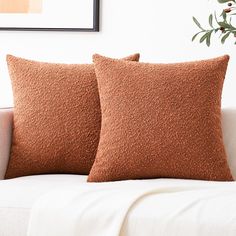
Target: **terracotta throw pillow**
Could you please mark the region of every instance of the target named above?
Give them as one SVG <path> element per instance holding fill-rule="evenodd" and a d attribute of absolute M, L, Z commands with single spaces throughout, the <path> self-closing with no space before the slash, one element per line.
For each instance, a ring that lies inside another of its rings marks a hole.
<path fill-rule="evenodd" d="M 222 138 L 221 121 L 221 94 L 229 57 L 225 56 L 209 60 L 172 64 L 152 64 L 122 61 L 95 55 L 94 59 L 99 91 L 102 114 L 102 124 L 99 144 L 96 158 L 88 179 L 89 182 L 112 181 L 130 179 L 157 178 L 178 178 L 223 181 L 233 181 L 227 162 Z"/>
<path fill-rule="evenodd" d="M 99 137 L 101 122 L 101 115 L 99 97 L 95 72 L 93 64 L 57 64 L 38 62 L 23 59 L 8 55 L 7 59 L 10 75 L 12 82 L 14 98 L 14 122 L 13 139 L 10 160 L 5 177 L 10 178 L 29 175 L 62 173 L 73 174 L 88 174 L 91 168 L 95 158 Z M 126 58 L 128 60 L 139 60 L 139 53 Z"/>

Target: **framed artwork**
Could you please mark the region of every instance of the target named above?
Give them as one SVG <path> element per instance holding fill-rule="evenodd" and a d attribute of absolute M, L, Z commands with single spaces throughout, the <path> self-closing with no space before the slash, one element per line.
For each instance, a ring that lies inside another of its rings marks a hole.
<path fill-rule="evenodd" d="M 75 31 L 94 32 L 99 31 L 99 0 L 0 0 L 0 30 L 34 31 Z"/>

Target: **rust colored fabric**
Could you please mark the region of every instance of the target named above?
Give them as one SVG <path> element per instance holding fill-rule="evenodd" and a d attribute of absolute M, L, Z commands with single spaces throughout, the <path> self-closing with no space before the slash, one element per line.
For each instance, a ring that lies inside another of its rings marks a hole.
<path fill-rule="evenodd" d="M 229 181 L 233 180 L 227 161 L 222 138 L 221 121 L 221 94 L 229 57 L 225 56 L 213 59 L 193 62 L 170 64 L 154 64 L 130 62 L 106 58 L 98 55 L 94 55 L 95 70 L 97 76 L 102 115 L 102 124 L 99 145 L 95 161 L 88 178 L 89 182 L 113 181 L 131 179 L 160 178 L 177 178 L 222 181 Z"/>
<path fill-rule="evenodd" d="M 99 137 L 101 122 L 101 114 L 99 97 L 95 72 L 93 64 L 57 64 L 37 62 L 11 56 L 7 56 L 7 60 L 13 88 L 14 100 L 14 120 L 13 139 L 11 151 L 11 155 L 5 178 L 12 178 L 26 175 L 64 173 L 69 174 L 88 174 L 91 168 L 95 158 Z M 139 53 L 126 58 L 128 60 L 139 60 Z"/>

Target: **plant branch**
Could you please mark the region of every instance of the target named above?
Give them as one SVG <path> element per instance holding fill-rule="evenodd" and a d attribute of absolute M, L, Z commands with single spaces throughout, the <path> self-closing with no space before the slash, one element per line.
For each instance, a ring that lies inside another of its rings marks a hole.
<path fill-rule="evenodd" d="M 228 39 L 230 35 L 236 37 L 236 27 L 233 26 L 231 22 L 232 18 L 232 17 L 236 15 L 236 1 L 234 0 L 216 0 L 221 4 L 227 4 L 227 8 L 224 8 L 222 12 L 218 17 L 215 11 L 214 16 L 210 13 L 208 20 L 209 25 L 210 29 L 209 28 L 205 29 L 195 17 L 193 17 L 193 20 L 196 25 L 200 30 L 200 31 L 195 34 L 192 38 L 192 41 L 196 40 L 199 36 L 201 36 L 199 42 L 201 43 L 205 42 L 208 47 L 210 46 L 211 42 L 211 38 L 213 34 L 218 34 L 216 33 L 221 32 L 220 36 L 221 42 L 223 45 L 227 39 Z M 213 26 L 217 24 L 217 27 Z"/>

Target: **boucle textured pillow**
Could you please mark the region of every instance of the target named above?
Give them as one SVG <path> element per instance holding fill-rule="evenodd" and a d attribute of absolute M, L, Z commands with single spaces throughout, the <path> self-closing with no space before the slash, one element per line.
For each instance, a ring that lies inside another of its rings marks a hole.
<path fill-rule="evenodd" d="M 95 72 L 93 64 L 57 64 L 37 62 L 19 58 L 12 56 L 8 56 L 7 60 L 13 88 L 14 100 L 14 120 L 13 139 L 10 160 L 5 177 L 9 178 L 37 174 L 52 174 L 56 173 L 79 174 L 88 174 L 91 168 L 95 158 L 99 137 L 101 122 L 101 115 L 99 97 Z M 138 60 L 140 55 L 136 54 L 126 58 L 128 60 Z"/>
<path fill-rule="evenodd" d="M 221 125 L 221 94 L 229 57 L 225 56 L 209 60 L 172 64 L 153 64 L 122 61 L 95 55 L 94 59 L 100 97 L 102 116 L 102 124 L 98 149 L 95 161 L 88 178 L 88 182 L 112 181 L 130 179 L 155 178 L 179 178 L 224 181 L 229 181 L 233 180 L 226 158 L 225 150 L 223 145 Z"/>

